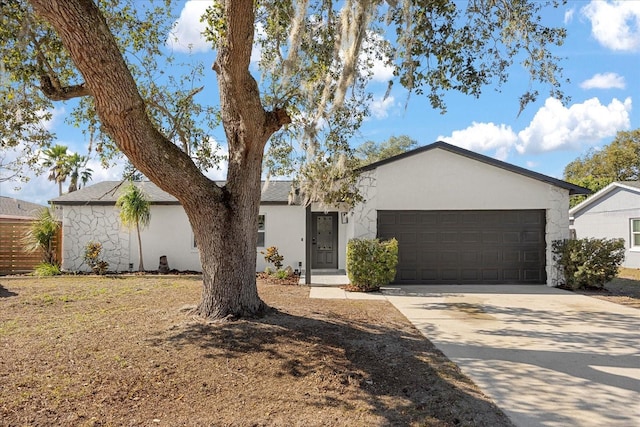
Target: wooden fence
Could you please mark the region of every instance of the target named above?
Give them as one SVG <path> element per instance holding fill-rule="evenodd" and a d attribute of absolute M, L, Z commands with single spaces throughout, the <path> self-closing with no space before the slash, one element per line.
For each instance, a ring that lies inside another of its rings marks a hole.
<path fill-rule="evenodd" d="M 43 261 L 43 255 L 42 251 L 29 252 L 24 249 L 24 236 L 31 224 L 33 220 L 25 219 L 14 219 L 0 218 L 0 275 L 23 273 L 34 271 L 35 266 Z M 59 227 L 57 236 L 54 240 L 54 246 L 57 260 L 61 261 L 62 243 L 62 227 Z"/>

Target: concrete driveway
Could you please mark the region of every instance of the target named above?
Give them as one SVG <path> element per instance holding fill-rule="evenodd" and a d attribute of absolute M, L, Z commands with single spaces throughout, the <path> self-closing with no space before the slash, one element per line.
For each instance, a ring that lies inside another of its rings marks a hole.
<path fill-rule="evenodd" d="M 491 398 L 519 426 L 640 426 L 640 310 L 544 286 L 448 286 L 412 286 L 387 288 L 377 298 L 386 298 Z M 311 297 L 358 298 L 355 293 L 347 294 L 338 288 L 312 288 Z M 375 295 L 362 296 L 375 299 Z"/>

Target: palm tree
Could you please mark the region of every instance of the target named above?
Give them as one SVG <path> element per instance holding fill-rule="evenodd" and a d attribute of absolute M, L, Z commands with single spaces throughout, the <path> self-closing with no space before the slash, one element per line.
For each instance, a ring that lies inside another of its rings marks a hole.
<path fill-rule="evenodd" d="M 45 158 L 43 165 L 46 167 L 50 168 L 49 173 L 48 180 L 58 183 L 59 191 L 59 195 L 62 195 L 62 184 L 66 179 L 69 173 L 67 147 L 62 145 L 56 145 L 47 149 L 42 152 Z"/>
<path fill-rule="evenodd" d="M 69 193 L 76 191 L 86 185 L 86 184 L 92 177 L 92 169 L 86 167 L 88 159 L 86 156 L 82 156 L 77 153 L 75 153 L 67 157 L 67 164 L 69 172 L 70 183 L 69 188 Z"/>
<path fill-rule="evenodd" d="M 144 271 L 142 245 L 140 232 L 141 228 L 148 226 L 150 222 L 150 203 L 143 191 L 131 181 L 117 200 L 116 205 L 120 210 L 120 220 L 123 225 L 130 228 L 135 225 L 137 233 L 139 248 L 139 264 L 138 271 Z"/>
<path fill-rule="evenodd" d="M 58 261 L 55 254 L 54 240 L 60 227 L 60 223 L 53 212 L 53 208 L 44 208 L 38 212 L 37 216 L 26 233 L 23 241 L 25 245 L 25 249 L 32 252 L 39 250 L 43 250 L 43 262 L 54 265 L 58 265 Z"/>

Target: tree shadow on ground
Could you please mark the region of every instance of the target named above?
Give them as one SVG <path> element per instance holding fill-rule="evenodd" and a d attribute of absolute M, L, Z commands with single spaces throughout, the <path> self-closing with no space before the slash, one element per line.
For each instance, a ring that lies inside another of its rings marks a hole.
<path fill-rule="evenodd" d="M 258 353 L 269 360 L 269 371 L 259 374 L 291 378 L 291 380 L 306 379 L 328 390 L 310 403 L 319 407 L 332 406 L 352 407 L 355 400 L 386 421 L 384 425 L 445 425 L 512 426 L 507 417 L 474 387 L 446 357 L 409 325 L 392 328 L 358 320 L 348 320 L 330 311 L 314 312 L 304 316 L 293 315 L 274 309 L 262 319 L 220 324 L 193 322 L 171 331 L 165 336 L 152 339 L 152 345 L 168 345 L 177 347 L 196 346 L 202 348 L 204 359 L 233 360 L 249 353 Z M 343 394 L 330 391 L 343 387 Z M 352 397 L 347 400 L 344 389 Z"/>
<path fill-rule="evenodd" d="M 19 295 L 18 294 L 5 288 L 1 283 L 0 285 L 0 298 L 6 298 L 11 297 Z"/>

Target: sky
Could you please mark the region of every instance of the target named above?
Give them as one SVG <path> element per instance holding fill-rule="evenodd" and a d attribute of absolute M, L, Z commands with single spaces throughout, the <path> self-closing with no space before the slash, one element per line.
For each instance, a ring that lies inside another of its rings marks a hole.
<path fill-rule="evenodd" d="M 381 142 L 392 136 L 408 135 L 422 146 L 440 140 L 556 178 L 562 178 L 564 167 L 570 162 L 611 142 L 618 131 L 640 129 L 640 104 L 640 82 L 640 0 L 606 1 L 579 1 L 569 0 L 566 5 L 547 11 L 544 16 L 545 25 L 566 27 L 567 37 L 563 46 L 554 49 L 554 53 L 563 58 L 564 77 L 570 79 L 561 88 L 572 100 L 564 105 L 541 91 L 539 99 L 519 114 L 519 96 L 529 88 L 528 75 L 516 65 L 511 71 L 509 82 L 498 91 L 487 86 L 479 99 L 455 93 L 446 95 L 447 113 L 443 115 L 433 110 L 426 99 L 414 94 L 409 97 L 400 87 L 396 88 L 385 98 L 391 71 L 382 64 L 376 64 L 374 79 L 369 87 L 374 96 L 370 109 L 372 113 L 350 145 L 356 146 L 370 140 Z M 183 58 L 213 62 L 216 55 L 200 35 L 202 28 L 199 18 L 209 2 L 199 0 L 185 1 L 171 38 L 167 36 L 167 47 Z M 45 172 L 42 176 L 32 176 L 27 184 L 8 182 L 0 183 L 0 195 L 7 196 L 42 204 L 58 195 L 57 185 L 49 181 Z M 56 132 L 59 144 L 67 145 L 71 152 L 86 153 L 88 142 L 79 130 L 64 124 L 64 118 L 68 111 L 62 106 L 55 109 L 52 120 L 45 125 Z M 105 171 L 95 158 L 88 164 L 93 170 L 93 182 L 121 179 L 122 164 Z M 215 75 L 212 70 L 205 88 L 205 96 L 216 96 Z M 207 173 L 212 179 L 224 179 L 226 170 L 223 164 L 220 169 Z M 224 143 L 223 129 L 215 129 L 211 137 Z M 255 49 L 252 59 L 257 60 L 260 53 Z"/>

